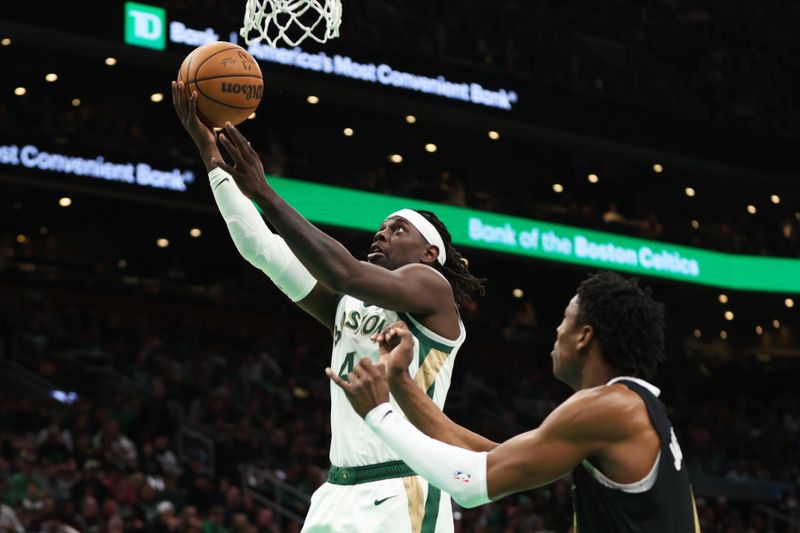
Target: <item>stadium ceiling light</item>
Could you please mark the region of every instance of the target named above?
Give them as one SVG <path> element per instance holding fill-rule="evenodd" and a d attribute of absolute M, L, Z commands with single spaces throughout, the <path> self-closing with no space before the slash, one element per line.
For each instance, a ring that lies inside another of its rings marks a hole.
<path fill-rule="evenodd" d="M 720 337 L 722 340 L 726 340 L 728 338 L 728 334 L 725 330 L 721 330 L 720 333 Z"/>
<path fill-rule="evenodd" d="M 734 318 L 734 314 L 732 311 L 728 310 L 729 311 L 725 311 L 724 316 L 725 319 L 729 321 L 732 321 Z"/>
<path fill-rule="evenodd" d="M 523 290 L 519 288 L 515 288 L 514 290 L 513 288 L 512 295 L 516 298 L 521 298 L 525 295 L 524 294 Z"/>
<path fill-rule="evenodd" d="M 121 269 L 125 269 L 127 266 L 127 261 L 124 259 L 120 259 L 118 262 L 118 268 Z"/>
<path fill-rule="evenodd" d="M 158 103 L 164 100 L 164 93 L 154 93 L 150 96 L 150 100 L 155 103 Z"/>
<path fill-rule="evenodd" d="M 309 104 L 314 105 L 319 103 L 319 97 L 318 97 L 314 95 L 309 95 L 306 100 Z"/>
<path fill-rule="evenodd" d="M 696 328 L 695 330 L 694 328 L 693 334 L 695 338 L 701 338 L 702 334 L 701 330 Z"/>
<path fill-rule="evenodd" d="M 779 195 L 776 194 L 772 194 L 774 195 L 771 195 L 770 199 L 773 204 L 779 204 L 781 200 Z"/>
<path fill-rule="evenodd" d="M 345 129 L 344 127 L 343 133 L 345 136 L 350 137 L 354 135 L 354 130 L 351 128 L 350 127 L 346 127 Z"/>
<path fill-rule="evenodd" d="M 2 38 L 2 40 L 0 40 L 0 45 L 4 46 L 8 46 L 12 43 L 11 39 L 6 37 L 7 38 Z"/>
<path fill-rule="evenodd" d="M 408 124 L 413 124 L 417 122 L 417 118 L 413 115 L 409 115 L 411 114 L 407 115 L 406 115 L 405 119 Z"/>
<path fill-rule="evenodd" d="M 700 223 L 698 220 L 694 219 L 691 222 L 691 224 L 692 228 L 696 230 L 699 229 L 700 225 Z"/>
<path fill-rule="evenodd" d="M 500 133 L 494 130 L 490 130 L 488 133 L 488 137 L 492 140 L 498 140 L 500 137 Z"/>
<path fill-rule="evenodd" d="M 72 205 L 72 199 L 69 197 L 61 197 L 58 202 L 59 206 L 64 207 L 68 207 Z"/>
<path fill-rule="evenodd" d="M 775 319 L 772 322 L 772 324 L 775 329 L 779 329 L 781 326 L 781 324 L 779 320 Z"/>
<path fill-rule="evenodd" d="M 690 187 L 686 187 L 685 190 L 685 192 L 686 196 L 690 197 L 694 197 L 696 194 L 696 192 L 694 188 Z"/>
<path fill-rule="evenodd" d="M 113 66 L 117 64 L 117 59 L 113 57 L 107 57 L 104 62 L 108 66 Z"/>
<path fill-rule="evenodd" d="M 729 300 L 728 296 L 725 294 L 720 294 L 718 297 L 719 302 L 723 304 L 727 303 Z"/>
<path fill-rule="evenodd" d="M 754 205 L 750 204 L 748 205 L 747 205 L 746 209 L 749 214 L 753 215 L 757 213 L 757 209 Z"/>
<path fill-rule="evenodd" d="M 73 107 L 77 107 L 81 105 L 81 100 L 78 98 L 74 98 L 73 100 L 72 98 L 71 104 Z"/>
<path fill-rule="evenodd" d="M 25 87 L 16 87 L 14 90 L 14 94 L 18 96 L 22 96 L 26 94 L 27 91 Z"/>
<path fill-rule="evenodd" d="M 796 220 L 800 221 L 800 211 L 796 212 L 795 211 L 795 216 Z"/>
<path fill-rule="evenodd" d="M 664 169 L 664 167 L 659 163 L 654 163 L 652 167 L 653 171 L 656 173 L 662 173 Z"/>
<path fill-rule="evenodd" d="M 794 300 L 791 298 L 786 298 L 784 301 L 785 306 L 788 308 L 793 308 L 794 306 Z"/>
<path fill-rule="evenodd" d="M 202 234 L 202 233 L 201 229 L 197 228 L 191 228 L 189 234 L 190 232 L 190 236 L 194 238 L 199 238 Z"/>
<path fill-rule="evenodd" d="M 390 154 L 388 158 L 392 163 L 396 163 L 397 164 L 402 163 L 403 159 L 403 157 L 399 154 Z"/>
<path fill-rule="evenodd" d="M 23 234 L 18 234 L 16 237 L 16 242 L 20 244 L 24 244 L 27 240 L 27 236 L 26 236 Z"/>
<path fill-rule="evenodd" d="M 432 143 L 427 143 L 425 146 L 425 150 L 430 153 L 433 153 L 437 151 L 437 145 Z"/>
<path fill-rule="evenodd" d="M 557 193 L 562 193 L 564 190 L 564 186 L 558 183 L 554 183 L 552 186 L 553 191 Z"/>
<path fill-rule="evenodd" d="M 45 80 L 48 82 L 53 82 L 57 81 L 58 77 L 59 76 L 55 73 L 48 73 L 47 75 L 46 73 Z"/>
<path fill-rule="evenodd" d="M 39 231 L 40 235 L 47 235 L 49 232 L 48 228 L 44 226 L 42 227 L 40 227 Z"/>
<path fill-rule="evenodd" d="M 763 334 L 763 330 L 762 326 L 758 325 L 755 328 L 757 335 L 761 335 Z"/>
<path fill-rule="evenodd" d="M 165 238 L 158 238 L 156 242 L 156 245 L 160 248 L 165 248 L 169 246 L 169 240 Z"/>
<path fill-rule="evenodd" d="M 591 174 L 588 174 L 587 178 L 589 182 L 594 184 L 599 182 L 599 176 L 593 173 L 589 173 Z"/>

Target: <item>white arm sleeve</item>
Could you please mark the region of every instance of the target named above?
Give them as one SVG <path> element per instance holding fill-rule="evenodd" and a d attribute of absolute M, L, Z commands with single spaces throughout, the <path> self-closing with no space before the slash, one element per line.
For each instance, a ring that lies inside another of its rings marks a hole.
<path fill-rule="evenodd" d="M 294 255 L 281 237 L 272 233 L 251 201 L 240 191 L 230 175 L 220 168 L 214 168 L 208 173 L 213 195 L 235 245 L 241 255 L 254 266 L 264 271 L 274 284 L 294 302 L 301 300 L 307 296 L 318 282 Z"/>
<path fill-rule="evenodd" d="M 488 496 L 487 481 L 487 452 L 476 452 L 450 445 L 428 437 L 415 427 L 387 402 L 372 409 L 365 418 L 366 422 L 383 440 L 412 470 L 432 484 L 448 494 L 462 507 L 471 508 L 491 502 Z"/>

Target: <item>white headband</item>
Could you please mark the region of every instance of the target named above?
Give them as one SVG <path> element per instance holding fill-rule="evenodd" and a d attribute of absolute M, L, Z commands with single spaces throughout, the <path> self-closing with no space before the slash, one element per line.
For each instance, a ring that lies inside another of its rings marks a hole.
<path fill-rule="evenodd" d="M 439 252 L 437 260 L 441 265 L 445 265 L 446 257 L 445 248 L 443 240 L 441 236 L 432 223 L 422 215 L 416 211 L 409 209 L 402 209 L 389 215 L 387 218 L 398 217 L 402 217 L 412 224 L 422 235 L 428 243 L 437 247 Z"/>

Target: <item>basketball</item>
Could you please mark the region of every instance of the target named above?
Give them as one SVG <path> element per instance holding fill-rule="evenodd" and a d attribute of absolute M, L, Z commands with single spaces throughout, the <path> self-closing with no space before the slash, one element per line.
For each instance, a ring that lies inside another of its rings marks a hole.
<path fill-rule="evenodd" d="M 253 113 L 259 105 L 263 92 L 263 77 L 259 66 L 251 54 L 243 48 L 235 44 L 227 42 L 211 42 L 197 48 L 187 55 L 178 71 L 178 81 L 184 81 L 189 94 L 196 90 L 198 95 L 197 102 L 198 117 L 209 127 L 223 127 L 226 121 L 236 124 L 240 123 Z"/>

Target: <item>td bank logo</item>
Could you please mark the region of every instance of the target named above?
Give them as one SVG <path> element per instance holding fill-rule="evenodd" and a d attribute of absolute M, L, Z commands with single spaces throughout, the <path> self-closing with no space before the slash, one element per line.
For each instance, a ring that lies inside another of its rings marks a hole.
<path fill-rule="evenodd" d="M 125 34 L 124 39 L 127 44 L 161 50 L 166 49 L 166 11 L 162 8 L 131 2 L 125 2 Z"/>

